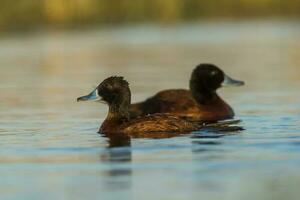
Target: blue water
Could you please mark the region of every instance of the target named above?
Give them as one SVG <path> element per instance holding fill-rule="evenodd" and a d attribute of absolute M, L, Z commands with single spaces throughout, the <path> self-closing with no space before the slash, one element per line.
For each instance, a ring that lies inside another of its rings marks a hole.
<path fill-rule="evenodd" d="M 246 22 L 201 23 L 167 27 L 145 26 L 115 28 L 78 32 L 44 32 L 24 36 L 20 35 L 0 39 L 0 88 L 1 92 L 0 111 L 0 199 L 26 199 L 30 200 L 49 199 L 195 199 L 292 199 L 299 199 L 300 169 L 300 96 L 299 92 L 300 80 L 300 27 L 297 22 L 285 21 L 252 21 Z M 130 83 L 134 101 L 142 100 L 160 90 L 170 88 L 187 88 L 190 74 L 194 66 L 201 62 L 213 62 L 234 78 L 245 80 L 247 86 L 238 88 L 224 88 L 220 92 L 226 101 L 232 105 L 245 131 L 220 134 L 202 131 L 178 137 L 159 139 L 130 139 L 116 140 L 98 135 L 97 131 L 107 112 L 107 106 L 96 103 L 76 103 L 75 98 L 88 92 L 106 77 L 112 75 L 123 75 Z"/>

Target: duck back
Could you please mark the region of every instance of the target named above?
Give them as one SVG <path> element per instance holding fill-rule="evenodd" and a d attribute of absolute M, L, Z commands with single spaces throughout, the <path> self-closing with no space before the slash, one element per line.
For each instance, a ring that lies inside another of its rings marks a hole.
<path fill-rule="evenodd" d="M 209 102 L 205 104 L 201 104 L 196 101 L 189 90 L 181 89 L 176 89 L 172 90 L 165 90 L 158 93 L 154 96 L 150 98 L 143 102 L 132 104 L 130 108 L 130 114 L 133 119 L 139 116 L 144 116 L 148 114 L 159 113 L 170 113 L 179 117 L 185 118 L 192 121 L 203 121 L 207 122 L 229 119 L 234 117 L 234 113 L 231 107 L 217 95 L 216 95 L 214 99 Z"/>

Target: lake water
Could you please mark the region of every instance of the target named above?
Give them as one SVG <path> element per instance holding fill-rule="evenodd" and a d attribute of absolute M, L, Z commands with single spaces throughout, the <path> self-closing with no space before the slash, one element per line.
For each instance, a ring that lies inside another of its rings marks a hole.
<path fill-rule="evenodd" d="M 300 27 L 299 21 L 265 20 L 263 21 L 227 22 L 210 22 L 168 26 L 145 25 L 75 32 L 45 32 L 7 36 L 0 39 L 0 88 L 1 92 L 0 111 L 0 199 L 10 200 L 71 199 L 101 199 L 105 200 L 116 199 L 223 199 L 227 200 L 244 199 L 299 199 L 300 169 Z M 219 91 L 222 96 L 235 110 L 238 119 L 244 120 L 241 124 L 246 130 L 238 133 L 229 133 L 223 136 L 199 131 L 185 136 L 162 139 L 135 139 L 118 141 L 97 135 L 97 131 L 107 112 L 107 106 L 97 103 L 76 103 L 76 98 L 87 93 L 105 78 L 112 75 L 123 75 L 130 83 L 134 101 L 142 100 L 160 90 L 171 88 L 187 88 L 190 74 L 195 65 L 203 62 L 212 62 L 219 66 L 232 77 L 246 81 L 246 86 L 238 88 L 224 88 Z"/>

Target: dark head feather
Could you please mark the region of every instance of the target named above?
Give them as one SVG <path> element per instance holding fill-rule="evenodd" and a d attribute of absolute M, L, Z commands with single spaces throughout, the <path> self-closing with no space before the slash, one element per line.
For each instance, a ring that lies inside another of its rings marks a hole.
<path fill-rule="evenodd" d="M 208 64 L 204 63 L 205 64 L 200 64 L 196 66 L 192 73 L 190 84 L 191 90 L 195 89 L 199 91 L 199 90 L 209 92 L 215 92 L 221 85 L 224 80 L 224 72 L 216 66 L 212 64 Z"/>
<path fill-rule="evenodd" d="M 97 86 L 98 91 L 98 95 L 102 97 L 103 100 L 110 104 L 114 103 L 115 104 L 121 103 L 121 102 L 130 100 L 131 92 L 130 94 L 129 83 L 121 76 L 112 76 L 108 78 L 107 78 L 99 84 L 98 88 Z"/>
<path fill-rule="evenodd" d="M 102 87 L 109 86 L 113 87 L 122 86 L 127 86 L 128 88 L 129 84 L 124 78 L 125 77 L 119 76 L 112 76 L 110 77 L 109 77 L 104 80 L 100 83 L 98 87 Z"/>

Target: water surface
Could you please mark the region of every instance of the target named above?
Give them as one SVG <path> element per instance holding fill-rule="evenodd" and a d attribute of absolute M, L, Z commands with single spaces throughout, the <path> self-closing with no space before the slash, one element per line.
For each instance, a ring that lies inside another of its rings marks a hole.
<path fill-rule="evenodd" d="M 299 92 L 300 80 L 300 27 L 298 22 L 288 21 L 250 21 L 244 22 L 201 23 L 164 27 L 151 25 L 114 28 L 77 32 L 46 32 L 8 37 L 0 39 L 0 64 L 1 68 L 0 81 L 1 96 L 0 107 L 0 176 L 0 199 L 164 199 L 263 199 L 298 199 L 300 193 L 298 187 L 300 183 L 299 167 L 300 163 L 300 96 Z M 76 103 L 76 97 L 84 95 L 105 78 L 111 75 L 123 75 L 130 83 L 134 101 L 142 100 L 160 90 L 170 88 L 187 88 L 190 74 L 195 65 L 201 62 L 212 62 L 218 65 L 232 77 L 244 80 L 247 85 L 242 88 L 224 88 L 219 92 L 234 108 L 238 118 L 243 120 L 242 125 L 246 130 L 238 133 L 233 133 L 220 137 L 214 134 L 200 131 L 185 136 L 162 139 L 127 139 L 118 141 L 100 136 L 97 131 L 107 112 L 107 106 L 96 103 Z"/>

